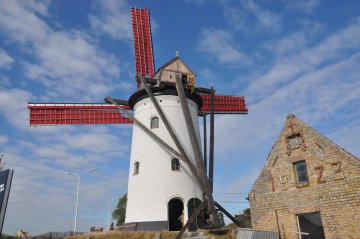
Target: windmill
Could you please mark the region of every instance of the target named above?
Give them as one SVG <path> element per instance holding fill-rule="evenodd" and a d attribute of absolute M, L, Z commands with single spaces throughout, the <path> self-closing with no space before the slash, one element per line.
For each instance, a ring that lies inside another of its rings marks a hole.
<path fill-rule="evenodd" d="M 196 86 L 196 75 L 184 62 L 178 54 L 155 72 L 150 21 L 148 9 L 131 8 L 135 56 L 137 91 L 130 96 L 128 100 L 121 100 L 105 97 L 106 104 L 98 103 L 89 104 L 81 103 L 75 104 L 29 103 L 30 121 L 31 126 L 45 125 L 108 124 L 134 124 L 133 131 L 129 173 L 128 196 L 125 224 L 132 230 L 180 230 L 179 237 L 190 225 L 190 229 L 197 229 L 197 226 L 209 228 L 219 228 L 219 222 L 216 213 L 216 208 L 224 212 L 230 219 L 235 220 L 223 207 L 214 201 L 212 194 L 213 182 L 214 142 L 214 114 L 247 114 L 244 96 L 217 95 L 213 88 L 208 89 Z M 210 115 L 210 143 L 209 166 L 207 160 L 207 132 L 206 127 L 207 115 Z M 201 147 L 198 117 L 203 117 L 204 131 L 203 154 Z M 193 221 L 198 221 L 195 227 Z"/>

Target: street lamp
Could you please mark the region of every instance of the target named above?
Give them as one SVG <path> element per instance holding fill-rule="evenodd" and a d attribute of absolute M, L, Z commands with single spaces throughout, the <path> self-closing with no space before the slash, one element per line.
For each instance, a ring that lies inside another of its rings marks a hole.
<path fill-rule="evenodd" d="M 107 204 L 108 208 L 107 207 L 108 211 L 108 218 L 107 216 L 108 222 L 108 229 L 110 232 L 110 203 L 113 199 L 117 199 L 117 197 L 111 197 L 108 201 L 108 206 Z"/>
<path fill-rule="evenodd" d="M 79 191 L 80 183 L 80 175 L 82 175 L 86 173 L 96 171 L 97 169 L 98 168 L 95 168 L 88 170 L 79 174 L 80 173 L 72 172 L 65 172 L 66 174 L 73 175 L 77 176 L 78 182 L 77 186 L 76 203 L 75 214 L 74 231 L 74 236 L 76 233 L 77 222 L 78 206 Z"/>

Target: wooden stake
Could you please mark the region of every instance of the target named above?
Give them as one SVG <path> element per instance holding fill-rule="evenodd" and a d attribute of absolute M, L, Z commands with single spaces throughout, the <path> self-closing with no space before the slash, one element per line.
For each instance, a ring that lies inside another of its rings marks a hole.
<path fill-rule="evenodd" d="M 204 156 L 204 165 L 206 176 L 207 174 L 207 133 L 206 118 L 207 114 L 205 112 L 203 115 L 203 130 L 204 128 L 203 135 L 204 141 L 203 146 L 204 154 L 203 158 Z"/>
<path fill-rule="evenodd" d="M 195 219 L 200 212 L 204 207 L 206 205 L 207 201 L 203 201 L 197 209 L 196 209 L 188 220 L 187 222 L 182 228 L 179 232 L 176 237 L 176 239 L 181 239 L 181 237 L 186 230 L 189 226 Z"/>
<path fill-rule="evenodd" d="M 213 191 L 213 183 L 214 165 L 214 96 L 215 92 L 213 88 L 214 87 L 211 87 L 211 91 L 210 108 L 210 146 L 209 165 L 209 178 L 211 190 L 212 193 Z"/>
<path fill-rule="evenodd" d="M 195 167 L 190 161 L 188 158 L 182 155 L 174 149 L 164 141 L 158 136 L 155 134 L 138 120 L 133 116 L 131 115 L 118 104 L 110 97 L 106 97 L 106 100 L 117 106 L 121 114 L 133 120 L 134 124 L 144 131 L 147 134 L 167 150 L 185 163 L 189 168 L 192 174 L 204 189 L 206 187 L 205 186 L 203 182 L 200 178 Z"/>
<path fill-rule="evenodd" d="M 200 178 L 203 182 L 204 185 L 205 195 L 208 201 L 208 207 L 207 209 L 209 214 L 211 226 L 215 228 L 220 228 L 220 223 L 216 213 L 216 208 L 215 210 L 214 202 L 211 191 L 209 182 L 207 177 L 202 159 L 201 150 L 200 146 L 195 130 L 189 107 L 186 96 L 185 97 L 184 87 L 181 82 L 181 78 L 180 78 L 179 74 L 176 74 L 176 87 L 179 97 L 182 108 L 183 113 L 190 139 L 193 149 L 194 156 L 196 164 L 199 174 Z"/>

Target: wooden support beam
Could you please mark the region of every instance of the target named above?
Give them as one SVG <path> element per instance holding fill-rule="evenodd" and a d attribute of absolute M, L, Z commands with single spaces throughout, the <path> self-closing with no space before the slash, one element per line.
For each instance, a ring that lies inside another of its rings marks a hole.
<path fill-rule="evenodd" d="M 206 116 L 207 116 L 205 112 L 203 115 L 203 137 L 204 139 L 203 146 L 204 156 L 203 154 L 204 165 L 206 176 L 207 174 L 207 131 L 206 120 Z"/>
<path fill-rule="evenodd" d="M 203 180 L 199 177 L 199 175 L 195 167 L 188 158 L 179 153 L 168 144 L 155 134 L 138 120 L 121 107 L 121 105 L 120 105 L 110 97 L 106 97 L 106 101 L 111 103 L 117 106 L 121 114 L 133 120 L 133 123 L 141 129 L 153 139 L 167 150 L 185 163 L 189 168 L 192 174 L 204 189 L 205 187 Z"/>
<path fill-rule="evenodd" d="M 194 156 L 199 175 L 204 184 L 205 195 L 208 201 L 208 211 L 210 219 L 211 227 L 216 228 L 220 228 L 220 223 L 218 217 L 217 219 L 216 211 L 213 198 L 211 191 L 209 182 L 207 177 L 202 159 L 201 148 L 196 133 L 190 111 L 186 96 L 185 97 L 184 87 L 181 81 L 179 74 L 176 74 L 176 87 L 179 97 L 182 108 L 183 113 L 190 139 L 193 149 Z"/>
<path fill-rule="evenodd" d="M 207 203 L 207 201 L 203 201 L 199 206 L 193 213 L 186 223 L 181 229 L 178 234 L 177 233 L 176 239 L 181 239 L 181 237 L 186 230 L 189 226 L 196 218 L 197 216 Z"/>
<path fill-rule="evenodd" d="M 212 193 L 213 191 L 213 184 L 214 166 L 214 96 L 215 92 L 213 87 L 211 87 L 211 91 L 210 108 L 210 146 L 209 165 L 209 178 L 211 190 Z"/>
<path fill-rule="evenodd" d="M 242 227 L 242 225 L 237 221 L 235 217 L 234 217 L 224 208 L 218 203 L 216 201 L 214 202 L 216 207 L 221 211 L 231 220 L 239 227 Z"/>
<path fill-rule="evenodd" d="M 189 157 L 186 152 L 179 139 L 167 118 L 166 117 L 164 113 L 156 99 L 153 93 L 149 87 L 146 83 L 145 79 L 143 76 L 139 76 L 139 78 L 143 85 L 148 95 L 156 109 L 158 113 L 169 133 L 180 153 L 180 154 L 185 157 L 187 162 L 186 164 L 192 164 L 191 168 L 195 169 L 195 166 L 190 162 Z M 202 185 L 202 181 L 198 181 L 199 184 Z M 192 171 L 192 173 L 197 173 Z"/>

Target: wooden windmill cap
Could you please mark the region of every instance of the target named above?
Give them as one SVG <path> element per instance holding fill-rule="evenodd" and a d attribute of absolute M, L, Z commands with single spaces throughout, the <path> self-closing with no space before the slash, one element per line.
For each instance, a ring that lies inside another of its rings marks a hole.
<path fill-rule="evenodd" d="M 172 86 L 166 85 L 167 86 L 159 87 L 155 86 L 151 87 L 150 88 L 154 95 L 154 96 L 167 95 L 172 95 L 177 96 L 178 94 L 176 88 Z M 138 91 L 131 95 L 128 101 L 129 108 L 133 110 L 134 106 L 140 101 L 149 97 L 145 89 L 143 89 Z M 184 89 L 186 93 L 186 97 L 191 100 L 197 104 L 199 109 L 202 107 L 203 103 L 202 99 L 199 94 L 195 93 L 193 93 L 188 89 Z"/>

